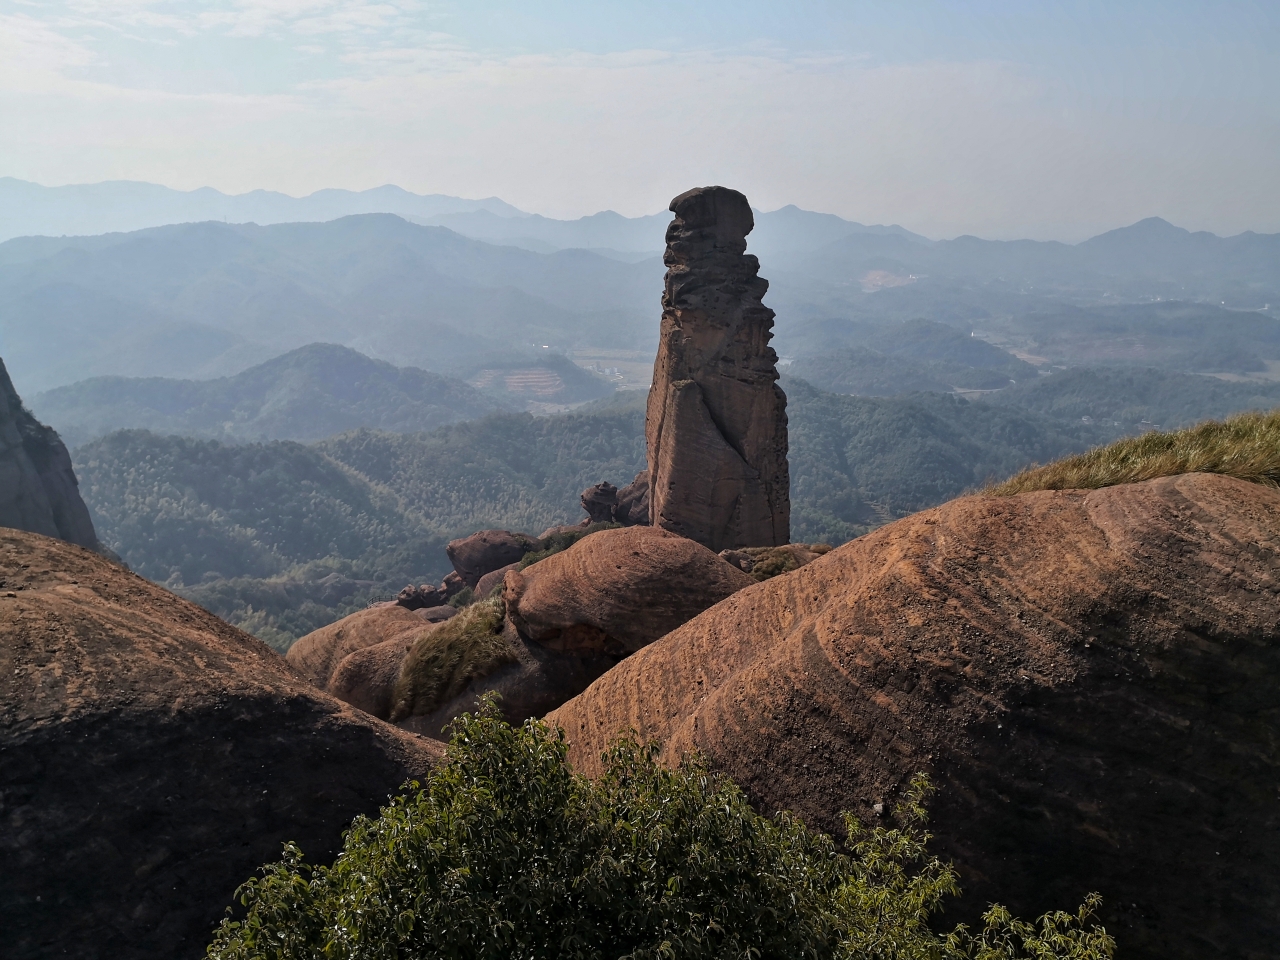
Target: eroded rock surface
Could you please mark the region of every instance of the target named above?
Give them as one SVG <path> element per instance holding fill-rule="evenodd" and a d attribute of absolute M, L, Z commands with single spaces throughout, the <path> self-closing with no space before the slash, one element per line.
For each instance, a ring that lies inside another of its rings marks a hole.
<path fill-rule="evenodd" d="M 633 481 L 618 490 L 612 519 L 626 526 L 649 525 L 651 521 L 650 508 L 649 470 L 644 470 L 637 474 Z"/>
<path fill-rule="evenodd" d="M 1128 958 L 1267 957 L 1280 935 L 1280 491 L 1222 476 L 1192 474 L 1100 490 L 967 497 L 888 525 L 784 575 L 745 590 L 627 659 L 549 717 L 568 731 L 575 765 L 591 773 L 610 737 L 629 728 L 662 741 L 669 761 L 694 748 L 743 786 L 763 810 L 793 809 L 814 826 L 841 833 L 840 810 L 876 823 L 875 803 L 891 804 L 913 772 L 927 770 L 940 790 L 929 805 L 936 849 L 960 867 L 966 918 L 994 899 L 1027 916 L 1077 903 L 1091 889 L 1104 895 L 1103 920 Z"/>
<path fill-rule="evenodd" d="M 745 254 L 746 236 L 755 225 L 750 205 L 741 193 L 722 187 L 704 187 L 679 195 L 669 205 L 675 216 L 667 232 L 666 273 L 659 347 L 647 406 L 646 433 L 652 523 L 717 551 L 736 547 L 781 545 L 789 542 L 789 484 L 786 397 L 777 385 L 777 357 L 770 345 L 774 313 L 762 304 L 768 281 L 758 276 L 758 258 Z"/>
<path fill-rule="evenodd" d="M 650 526 L 598 531 L 564 551 L 505 577 L 504 593 L 507 615 L 524 636 L 555 651 L 628 654 L 649 644 L 755 580 L 693 541 Z"/>
<path fill-rule="evenodd" d="M 618 502 L 618 488 L 607 480 L 586 489 L 581 495 L 580 499 L 583 509 L 587 512 L 589 523 L 609 523 L 614 521 L 614 512 Z"/>
<path fill-rule="evenodd" d="M 283 841 L 297 841 L 311 862 L 330 862 L 340 847 L 342 832 L 356 814 L 374 814 L 405 779 L 424 777 L 441 748 L 382 723 L 310 687 L 270 648 L 203 610 L 85 549 L 34 534 L 3 529 L 0 542 L 0 781 L 0 955 L 15 960 L 68 956 L 83 960 L 193 960 L 202 957 L 212 929 L 233 901 L 234 890 L 264 863 L 279 859 Z"/>

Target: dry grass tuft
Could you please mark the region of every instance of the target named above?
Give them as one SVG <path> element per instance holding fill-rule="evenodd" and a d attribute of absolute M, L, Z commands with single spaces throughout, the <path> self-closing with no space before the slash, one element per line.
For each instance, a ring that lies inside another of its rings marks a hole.
<path fill-rule="evenodd" d="M 1033 467 L 984 492 L 1002 496 L 1040 490 L 1093 489 L 1194 472 L 1222 474 L 1269 486 L 1280 486 L 1280 409 L 1268 413 L 1252 412 L 1170 433 L 1153 432 L 1113 443 L 1042 467 Z"/>
<path fill-rule="evenodd" d="M 438 628 L 419 638 L 406 655 L 394 690 L 391 722 L 397 722 L 411 716 L 430 714 L 463 691 L 471 681 L 488 675 L 500 666 L 516 659 L 502 633 L 504 609 L 501 599 L 479 601 L 465 608 Z"/>

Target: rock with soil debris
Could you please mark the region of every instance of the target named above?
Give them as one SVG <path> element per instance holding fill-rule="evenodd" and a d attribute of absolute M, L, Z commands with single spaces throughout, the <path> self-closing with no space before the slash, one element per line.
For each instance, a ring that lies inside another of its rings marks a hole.
<path fill-rule="evenodd" d="M 789 485 L 786 398 L 777 384 L 776 354 L 770 346 L 774 313 L 760 302 L 769 285 L 758 274 L 759 260 L 743 252 L 754 223 L 750 205 L 741 193 L 721 187 L 704 187 L 680 195 L 669 205 L 675 216 L 667 231 L 666 274 L 659 346 L 647 408 L 646 435 L 652 523 L 718 551 L 734 547 L 782 545 L 789 541 Z"/>
<path fill-rule="evenodd" d="M 788 544 L 776 547 L 762 547 L 720 551 L 720 557 L 743 571 L 751 574 L 759 582 L 797 569 L 831 550 L 830 544 L 815 544 Z"/>

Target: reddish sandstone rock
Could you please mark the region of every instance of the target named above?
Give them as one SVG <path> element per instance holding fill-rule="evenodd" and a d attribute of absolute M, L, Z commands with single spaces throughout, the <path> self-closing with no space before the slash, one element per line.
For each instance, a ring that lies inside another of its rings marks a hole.
<path fill-rule="evenodd" d="M 633 481 L 617 491 L 616 503 L 613 509 L 613 519 L 626 526 L 643 525 L 650 525 L 650 506 L 649 473 L 647 469 L 637 474 Z"/>
<path fill-rule="evenodd" d="M 416 616 L 430 623 L 438 623 L 449 619 L 457 614 L 457 608 L 448 605 L 432 606 L 414 611 Z"/>
<path fill-rule="evenodd" d="M 501 530 L 483 530 L 464 538 L 448 542 L 446 552 L 455 570 L 467 585 L 474 589 L 485 574 L 518 561 L 526 553 L 541 548 L 537 540 L 524 534 Z"/>
<path fill-rule="evenodd" d="M 761 303 L 769 285 L 758 274 L 759 260 L 743 253 L 754 222 L 750 205 L 741 193 L 721 187 L 704 187 L 677 196 L 669 205 L 675 216 L 667 231 L 666 274 L 659 346 L 647 408 L 646 435 L 652 523 L 718 551 L 734 547 L 782 545 L 789 541 L 789 483 L 786 397 L 777 385 L 776 353 L 768 346 L 775 313 Z"/>
<path fill-rule="evenodd" d="M 1194 474 L 1096 490 L 966 497 L 878 529 L 788 574 L 742 591 L 618 665 L 548 718 L 568 731 L 575 765 L 590 774 L 612 735 L 631 728 L 662 741 L 668 761 L 694 748 L 746 789 L 761 810 L 794 810 L 814 826 L 840 834 L 843 809 L 874 823 L 876 803 L 891 805 L 912 773 L 927 770 L 940 791 L 929 804 L 936 849 L 959 867 L 968 913 L 999 900 L 1025 916 L 1076 903 L 1091 889 L 1104 895 L 1103 919 L 1127 957 L 1167 960 L 1268 956 L 1280 938 L 1280 831 L 1276 830 L 1280 743 L 1280 491 L 1222 476 Z"/>
<path fill-rule="evenodd" d="M 562 552 L 506 576 L 504 594 L 508 616 L 524 636 L 554 650 L 628 653 L 640 649 L 738 590 L 753 583 L 753 579 L 695 542 L 649 526 L 598 531 Z"/>
<path fill-rule="evenodd" d="M 491 572 L 482 577 L 476 586 L 475 595 L 479 598 L 486 598 L 496 588 L 501 585 L 507 572 L 519 568 L 519 562 L 514 562 Z"/>
<path fill-rule="evenodd" d="M 618 502 L 618 488 L 606 480 L 583 491 L 580 497 L 580 501 L 588 516 L 589 523 L 610 523 L 614 521 L 614 512 Z"/>
<path fill-rule="evenodd" d="M 352 652 L 377 644 L 407 632 L 422 630 L 425 621 L 414 612 L 395 603 L 359 611 L 300 638 L 290 647 L 286 655 L 289 664 L 319 689 L 327 689 L 330 679 L 339 663 Z"/>
<path fill-rule="evenodd" d="M 390 718 L 395 686 L 404 659 L 416 638 L 438 625 L 433 624 L 420 630 L 411 630 L 385 641 L 351 652 L 339 662 L 328 683 L 328 692 L 339 699 L 382 720 Z"/>

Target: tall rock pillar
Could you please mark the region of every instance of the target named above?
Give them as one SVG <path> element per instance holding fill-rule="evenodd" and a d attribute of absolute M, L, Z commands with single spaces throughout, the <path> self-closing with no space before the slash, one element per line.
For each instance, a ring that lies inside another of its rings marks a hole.
<path fill-rule="evenodd" d="M 693 189 L 675 198 L 669 207 L 675 216 L 667 231 L 664 261 L 667 266 L 659 347 L 646 415 L 647 457 L 651 477 L 651 523 L 720 551 L 725 548 L 780 545 L 789 542 L 789 483 L 786 396 L 777 385 L 776 353 L 769 345 L 774 312 L 761 303 L 769 283 L 758 275 L 758 258 L 745 254 L 746 237 L 755 224 L 745 195 L 720 186 Z"/>

